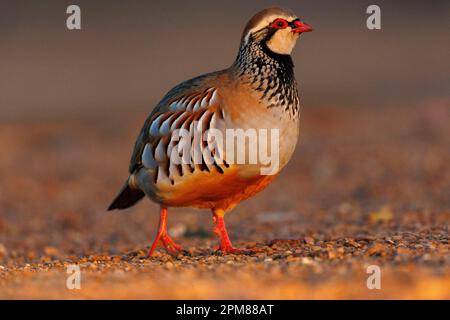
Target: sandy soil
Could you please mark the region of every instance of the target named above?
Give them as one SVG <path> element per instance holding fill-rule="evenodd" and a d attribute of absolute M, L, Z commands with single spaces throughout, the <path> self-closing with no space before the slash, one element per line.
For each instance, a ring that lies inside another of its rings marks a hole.
<path fill-rule="evenodd" d="M 0 132 L 0 298 L 264 298 L 313 299 L 320 298 L 450 298 L 450 262 L 448 224 L 450 215 L 450 104 L 446 101 L 431 101 L 415 107 L 367 108 L 305 110 L 302 115 L 302 137 L 294 158 L 280 177 L 265 191 L 240 205 L 226 216 L 231 238 L 238 247 L 258 246 L 262 253 L 241 256 L 216 254 L 212 249 L 215 245 L 210 212 L 187 209 L 169 210 L 170 233 L 188 252 L 175 258 L 161 250 L 152 258 L 146 259 L 145 254 L 156 230 L 158 206 L 146 200 L 126 212 L 105 212 L 106 208 L 125 178 L 130 151 L 145 114 L 112 115 L 67 121 L 20 124 L 1 124 Z M 81 268 L 81 290 L 68 290 L 66 267 L 75 263 Z M 366 286 L 368 265 L 381 267 L 381 290 L 369 290 Z"/>

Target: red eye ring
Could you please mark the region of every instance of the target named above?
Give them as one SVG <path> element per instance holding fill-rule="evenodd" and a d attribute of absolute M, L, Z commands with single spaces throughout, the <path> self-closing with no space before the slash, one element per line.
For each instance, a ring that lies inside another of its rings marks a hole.
<path fill-rule="evenodd" d="M 286 20 L 279 18 L 276 19 L 276 20 L 271 23 L 271 27 L 272 27 L 276 29 L 283 29 L 288 27 L 289 25 L 289 24 Z"/>

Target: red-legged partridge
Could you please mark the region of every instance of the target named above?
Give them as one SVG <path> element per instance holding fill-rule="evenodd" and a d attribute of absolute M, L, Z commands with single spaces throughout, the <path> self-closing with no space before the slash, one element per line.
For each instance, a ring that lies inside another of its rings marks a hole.
<path fill-rule="evenodd" d="M 289 10 L 278 8 L 269 8 L 255 14 L 244 29 L 237 59 L 228 69 L 203 75 L 181 83 L 168 92 L 149 115 L 136 141 L 129 168 L 129 177 L 108 210 L 129 208 L 146 195 L 161 206 L 159 230 L 149 253 L 151 255 L 160 241 L 170 253 L 177 253 L 182 249 L 168 236 L 166 221 L 167 207 L 186 207 L 207 208 L 212 210 L 216 233 L 220 240 L 219 250 L 225 253 L 240 253 L 244 251 L 233 247 L 227 233 L 224 222 L 224 214 L 242 201 L 254 195 L 266 187 L 289 161 L 297 143 L 299 128 L 299 97 L 290 54 L 301 33 L 312 31 L 311 27 L 301 21 Z M 263 147 L 267 148 L 266 154 L 274 154 L 270 168 L 258 151 Z M 227 148 L 231 138 L 235 144 Z M 243 150 L 247 153 L 237 161 Z"/>

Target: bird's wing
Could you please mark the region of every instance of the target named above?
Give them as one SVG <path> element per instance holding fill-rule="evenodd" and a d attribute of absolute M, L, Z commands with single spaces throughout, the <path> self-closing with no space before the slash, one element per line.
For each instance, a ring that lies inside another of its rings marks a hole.
<path fill-rule="evenodd" d="M 187 141 L 174 136 L 178 134 L 177 129 L 184 129 L 190 133 L 190 144 L 193 148 L 195 138 L 193 133 L 195 129 L 202 134 L 200 138 L 204 140 L 204 135 L 207 130 L 214 128 L 223 128 L 224 118 L 219 89 L 211 85 L 211 81 L 205 81 L 205 76 L 185 82 L 171 90 L 156 107 L 147 119 L 139 135 L 133 152 L 129 170 L 131 174 L 142 167 L 155 171 L 155 184 L 161 179 L 166 179 L 173 183 L 176 176 L 182 176 L 188 172 L 192 173 L 196 170 L 207 171 L 215 170 L 221 172 L 221 165 L 227 166 L 226 163 L 219 163 L 212 158 L 206 159 L 202 149 L 200 153 L 201 161 L 189 164 L 183 163 L 174 163 L 171 158 L 174 151 L 181 152 Z M 215 151 L 208 142 L 200 143 L 201 148 L 210 148 L 209 153 L 214 155 Z M 182 157 L 187 156 L 183 153 Z"/>

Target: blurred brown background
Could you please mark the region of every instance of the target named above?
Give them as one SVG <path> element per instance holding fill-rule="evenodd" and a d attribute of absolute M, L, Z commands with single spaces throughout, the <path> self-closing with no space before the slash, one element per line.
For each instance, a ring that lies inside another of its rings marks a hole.
<path fill-rule="evenodd" d="M 179 82 L 199 74 L 227 67 L 235 58 L 242 29 L 249 18 L 260 9 L 274 4 L 291 8 L 304 20 L 315 28 L 315 32 L 304 36 L 295 51 L 294 59 L 305 108 L 328 106 L 368 105 L 376 108 L 400 102 L 406 107 L 431 99 L 450 97 L 450 22 L 450 1 L 352 1 L 314 0 L 292 1 L 103 1 L 23 1 L 1 0 L 0 7 L 0 120 L 22 119 L 33 120 L 52 117 L 74 117 L 95 112 L 109 113 L 115 110 L 148 113 L 167 90 Z M 66 29 L 66 7 L 74 3 L 80 5 L 82 12 L 82 31 L 70 31 Z M 382 31 L 371 31 L 366 28 L 366 7 L 374 2 L 382 9 Z"/>

